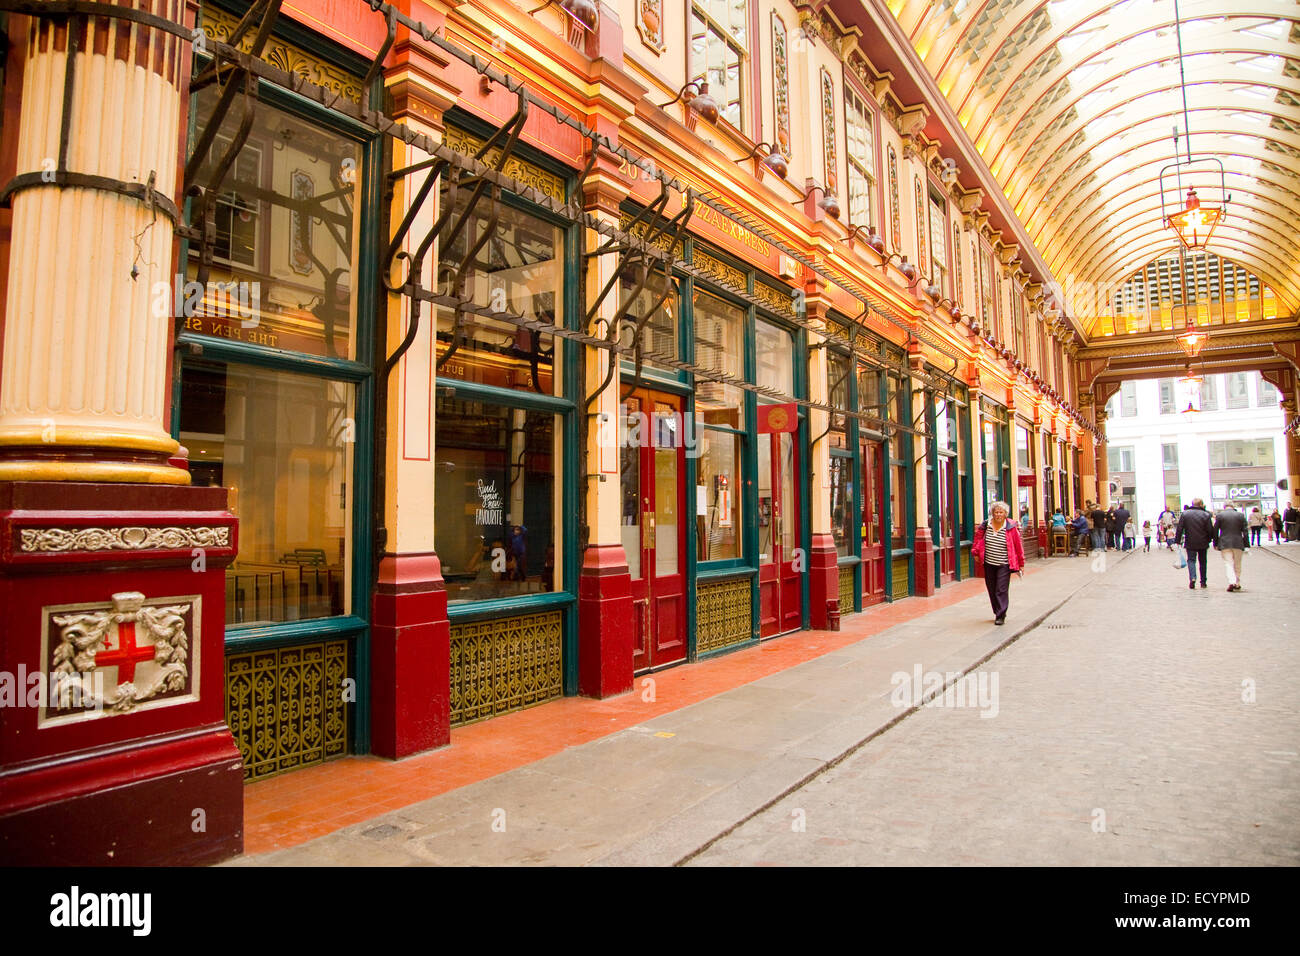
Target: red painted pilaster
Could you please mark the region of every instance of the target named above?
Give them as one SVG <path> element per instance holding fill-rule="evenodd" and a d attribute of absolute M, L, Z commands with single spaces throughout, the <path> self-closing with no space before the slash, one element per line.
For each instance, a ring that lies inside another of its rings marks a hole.
<path fill-rule="evenodd" d="M 585 696 L 604 698 L 631 690 L 633 682 L 632 650 L 634 625 L 630 575 L 622 545 L 592 545 L 586 549 L 579 581 L 579 692 Z"/>
<path fill-rule="evenodd" d="M 929 596 L 935 593 L 935 568 L 936 554 L 928 527 L 921 526 L 916 529 L 914 549 L 914 594 L 921 596 Z"/>
<path fill-rule="evenodd" d="M 396 759 L 445 745 L 450 742 L 450 628 L 447 598 L 439 559 L 435 553 L 387 555 L 381 560 L 374 599 L 371 633 L 371 750 L 377 755 Z"/>
<path fill-rule="evenodd" d="M 0 671 L 24 678 L 0 714 L 0 860 L 21 865 L 186 865 L 216 862 L 243 851 L 243 777 L 241 757 L 225 720 L 225 569 L 237 553 L 237 527 L 223 488 L 70 482 L 0 482 Z M 131 644 L 155 650 L 150 656 L 123 654 Z M 60 707 L 58 687 L 75 687 Z"/>
<path fill-rule="evenodd" d="M 820 630 L 828 629 L 829 623 L 829 611 L 833 609 L 843 613 L 851 613 L 853 608 L 839 608 L 839 582 L 837 561 L 838 557 L 833 536 L 828 533 L 814 533 L 811 537 L 811 548 L 809 556 L 809 572 L 810 628 Z"/>

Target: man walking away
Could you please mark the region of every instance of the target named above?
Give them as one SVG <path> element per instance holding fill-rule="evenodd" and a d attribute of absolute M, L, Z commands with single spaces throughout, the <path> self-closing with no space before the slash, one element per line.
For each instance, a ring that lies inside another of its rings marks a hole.
<path fill-rule="evenodd" d="M 1093 549 L 1104 549 L 1106 545 L 1105 540 L 1106 514 L 1098 505 L 1094 506 L 1089 516 L 1092 522 L 1092 543 Z"/>
<path fill-rule="evenodd" d="M 1214 538 L 1214 520 L 1205 509 L 1203 499 L 1195 498 L 1183 512 L 1177 527 L 1175 542 L 1185 547 L 1187 551 L 1187 566 L 1189 577 L 1189 589 L 1196 589 L 1196 570 L 1198 560 L 1200 565 L 1200 586 L 1207 589 L 1207 551 Z"/>
<path fill-rule="evenodd" d="M 1248 519 L 1252 546 L 1260 546 L 1263 527 L 1265 522 L 1265 518 L 1259 507 L 1254 507 L 1248 517 Z"/>
<path fill-rule="evenodd" d="M 1240 582 L 1242 570 L 1242 560 L 1244 552 L 1250 545 L 1246 517 L 1229 503 L 1214 519 L 1213 528 L 1214 547 L 1223 555 L 1226 576 L 1228 581 L 1227 591 L 1233 592 L 1242 590 Z"/>

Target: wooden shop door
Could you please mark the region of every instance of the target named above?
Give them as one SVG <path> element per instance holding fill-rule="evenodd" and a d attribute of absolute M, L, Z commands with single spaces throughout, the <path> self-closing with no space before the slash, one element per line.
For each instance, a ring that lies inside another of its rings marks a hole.
<path fill-rule="evenodd" d="M 685 496 L 685 452 L 681 397 L 640 389 L 622 402 L 621 453 L 622 539 L 630 570 L 634 620 L 632 637 L 634 671 L 642 671 L 682 661 L 686 655 L 686 611 Z"/>
<path fill-rule="evenodd" d="M 881 442 L 863 439 L 860 445 L 862 470 L 862 535 L 861 550 L 863 590 L 862 601 L 864 607 L 884 601 L 887 567 L 884 531 L 883 467 L 884 447 Z"/>
<path fill-rule="evenodd" d="M 759 435 L 758 490 L 758 519 L 760 618 L 760 638 L 799 629 L 802 622 L 802 574 L 807 557 L 796 553 L 800 539 L 800 504 L 798 492 L 799 464 L 796 433 L 779 432 Z"/>

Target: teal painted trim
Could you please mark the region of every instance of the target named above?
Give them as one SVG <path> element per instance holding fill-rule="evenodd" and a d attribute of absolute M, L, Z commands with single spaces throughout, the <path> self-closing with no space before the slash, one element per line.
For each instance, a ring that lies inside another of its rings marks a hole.
<path fill-rule="evenodd" d="M 375 577 L 373 496 L 375 481 L 375 383 L 373 374 L 356 383 L 355 413 L 358 439 L 354 447 L 353 536 L 353 614 L 369 622 Z M 374 344 L 379 300 L 379 254 L 383 218 L 381 189 L 384 148 L 382 137 L 374 136 L 363 146 L 362 159 L 363 192 L 357 213 L 360 217 L 357 289 L 358 293 L 357 321 L 354 336 L 357 359 L 366 368 L 374 368 Z M 357 680 L 357 699 L 354 707 L 353 752 L 369 754 L 371 741 L 371 633 L 368 625 L 356 640 L 354 672 Z M 371 98 L 383 93 L 382 78 L 377 77 L 370 92 Z"/>
<path fill-rule="evenodd" d="M 724 559 L 705 561 L 696 561 L 697 573 L 700 577 L 711 573 L 724 572 L 737 568 L 750 567 L 755 563 L 743 557 L 742 558 Z"/>
<path fill-rule="evenodd" d="M 248 625 L 227 625 L 225 647 L 230 654 L 273 647 L 350 637 L 367 630 L 368 622 L 363 618 L 353 615 L 306 620 L 288 623 Z"/>
<path fill-rule="evenodd" d="M 566 342 L 560 348 L 563 370 L 561 389 L 571 408 L 563 417 L 561 495 L 563 547 L 559 550 L 562 555 L 562 579 L 559 585 L 571 600 L 563 614 L 563 691 L 566 697 L 578 694 L 579 646 L 577 595 L 583 554 L 580 548 L 580 482 L 587 480 L 580 473 L 581 450 L 585 437 L 586 420 L 575 410 L 581 397 L 580 362 L 569 356 L 570 349 L 577 355 L 585 346 Z M 565 325 L 571 329 L 579 328 L 582 308 L 580 264 L 583 250 L 583 232 L 575 224 L 566 229 L 564 268 L 564 305 Z M 565 192 L 571 192 L 573 182 L 570 178 Z"/>
<path fill-rule="evenodd" d="M 861 559 L 859 557 L 852 555 L 837 557 L 837 566 L 842 567 L 851 566 L 856 567 L 861 563 Z"/>
<path fill-rule="evenodd" d="M 197 345 L 201 351 L 191 357 L 315 375 L 353 383 L 365 381 L 372 373 L 369 367 L 359 362 L 311 355 L 190 333 L 183 333 L 176 339 L 184 357 L 191 358 L 184 352 Z"/>
<path fill-rule="evenodd" d="M 851 459 L 852 517 L 852 532 L 850 536 L 851 556 L 857 560 L 854 570 L 854 612 L 861 610 L 865 570 L 861 561 L 863 516 L 862 473 L 863 464 L 861 453 L 862 430 L 858 419 L 850 418 L 848 425 L 848 439 Z M 857 356 L 847 356 L 850 363 L 849 386 L 850 410 L 859 411 L 858 376 Z"/>
<path fill-rule="evenodd" d="M 697 659 L 701 661 L 719 657 L 742 649 L 757 647 L 760 642 L 757 637 L 753 637 L 748 640 L 700 654 Z"/>
<path fill-rule="evenodd" d="M 942 507 L 939 499 L 937 421 L 932 393 L 925 390 L 925 414 L 926 430 L 930 436 L 924 439 L 926 447 L 927 491 L 930 513 L 929 517 L 932 551 L 934 555 L 933 584 L 936 589 L 940 588 L 942 562 L 941 515 Z"/>
<path fill-rule="evenodd" d="M 700 571 L 697 579 L 697 583 L 708 583 L 746 576 L 756 577 L 759 569 L 752 567 L 736 567 L 721 569 L 708 569 Z"/>
<path fill-rule="evenodd" d="M 744 547 L 745 562 L 757 570 L 759 564 L 758 551 L 759 532 L 758 527 L 758 473 L 757 394 L 747 390 L 743 394 L 746 427 L 742 462 L 746 481 L 743 497 Z M 752 305 L 744 309 L 743 330 L 743 374 L 747 382 L 756 382 L 756 310 Z M 756 572 L 751 582 L 751 633 L 756 640 L 760 633 L 760 594 L 758 574 Z M 752 286 L 752 276 L 747 281 L 748 286 Z"/>
<path fill-rule="evenodd" d="M 572 608 L 576 603 L 576 597 L 566 591 L 556 591 L 530 595 L 523 595 L 465 603 L 448 604 L 448 618 L 453 623 L 519 615 Z"/>
<path fill-rule="evenodd" d="M 884 504 L 892 501 L 893 483 L 892 450 L 888 441 L 882 441 L 881 458 L 883 465 L 881 500 L 884 512 L 882 524 L 882 544 L 893 541 L 893 532 L 894 516 L 892 506 Z M 875 403 L 882 409 L 882 417 L 888 420 L 890 413 L 888 399 L 889 377 L 887 373 L 876 375 L 878 396 Z M 891 564 L 884 572 L 885 596 L 888 602 L 896 599 L 894 592 L 894 577 Z"/>
<path fill-rule="evenodd" d="M 692 395 L 694 390 L 692 386 L 679 380 L 667 378 L 643 366 L 641 382 L 642 387 L 682 396 Z M 623 384 L 630 384 L 635 378 L 635 364 L 622 359 L 620 363 L 620 376 Z"/>
<path fill-rule="evenodd" d="M 698 540 L 698 515 L 694 498 L 698 484 L 698 466 L 696 458 L 688 456 L 686 460 L 687 482 L 687 507 L 692 519 L 687 523 L 687 543 L 686 587 L 688 599 L 686 603 L 687 659 L 692 662 L 698 660 L 697 623 L 697 584 L 699 579 Z M 693 301 L 694 279 L 685 276 L 680 282 L 678 334 L 679 355 L 687 362 L 693 364 L 695 359 Z M 688 389 L 683 407 L 693 416 L 695 412 L 695 389 L 692 375 L 680 373 Z M 684 244 L 684 254 L 688 255 L 691 240 L 688 234 Z"/>
<path fill-rule="evenodd" d="M 499 387 L 439 378 L 437 382 L 437 388 L 453 389 L 457 398 L 464 400 L 474 400 L 495 404 L 563 414 L 572 412 L 575 404 L 571 399 L 525 391 L 518 391 Z M 569 378 L 573 369 L 564 368 L 564 379 Z M 577 363 L 565 363 L 571 367 Z"/>
<path fill-rule="evenodd" d="M 798 443 L 800 467 L 796 482 L 800 503 L 798 512 L 801 524 L 800 545 L 803 549 L 805 570 L 801 575 L 801 627 L 809 630 L 811 623 L 810 575 L 809 570 L 811 550 L 811 500 L 810 481 L 812 452 L 809 419 L 806 411 L 800 408 L 798 418 L 798 429 L 793 439 Z M 794 397 L 807 398 L 809 394 L 809 380 L 807 331 L 801 328 L 794 331 Z M 821 439 L 829 443 L 829 434 Z"/>
<path fill-rule="evenodd" d="M 900 557 L 906 557 L 910 558 L 914 552 L 912 548 L 904 548 L 900 549 L 892 549 L 890 553 L 891 555 L 891 560 Z"/>

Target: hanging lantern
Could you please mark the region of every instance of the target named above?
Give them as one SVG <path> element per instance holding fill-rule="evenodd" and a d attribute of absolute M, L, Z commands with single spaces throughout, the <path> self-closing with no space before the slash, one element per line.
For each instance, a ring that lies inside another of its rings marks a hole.
<path fill-rule="evenodd" d="M 1177 336 L 1176 340 L 1189 359 L 1195 359 L 1200 353 L 1208 338 L 1208 334 L 1202 330 L 1196 328 L 1189 317 L 1187 324 L 1183 332 Z"/>
<path fill-rule="evenodd" d="M 1200 201 L 1194 188 L 1189 188 L 1183 208 L 1167 218 L 1167 226 L 1174 230 L 1183 246 L 1189 250 L 1204 249 L 1215 229 L 1223 218 L 1223 208 L 1219 206 L 1203 206 Z"/>

